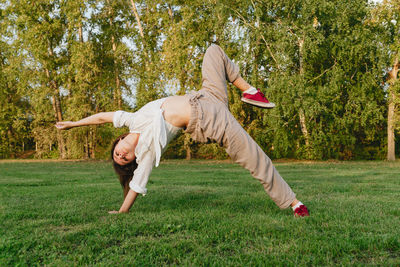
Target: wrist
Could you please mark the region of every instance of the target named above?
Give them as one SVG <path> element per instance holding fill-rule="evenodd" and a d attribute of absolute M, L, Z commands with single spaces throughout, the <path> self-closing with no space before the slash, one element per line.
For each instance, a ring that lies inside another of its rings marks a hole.
<path fill-rule="evenodd" d="M 123 209 L 121 209 L 117 212 L 122 213 L 129 213 L 129 210 Z"/>
<path fill-rule="evenodd" d="M 129 213 L 129 211 L 120 211 L 117 213 Z"/>

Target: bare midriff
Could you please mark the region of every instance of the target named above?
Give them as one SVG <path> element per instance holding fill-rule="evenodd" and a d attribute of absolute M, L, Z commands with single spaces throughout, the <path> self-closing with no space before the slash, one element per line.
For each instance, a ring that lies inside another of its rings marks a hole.
<path fill-rule="evenodd" d="M 186 95 L 182 96 L 171 96 L 166 99 L 161 107 L 164 111 L 164 119 L 169 123 L 177 127 L 186 128 L 189 122 L 191 113 L 191 107 L 189 101 L 189 96 Z"/>

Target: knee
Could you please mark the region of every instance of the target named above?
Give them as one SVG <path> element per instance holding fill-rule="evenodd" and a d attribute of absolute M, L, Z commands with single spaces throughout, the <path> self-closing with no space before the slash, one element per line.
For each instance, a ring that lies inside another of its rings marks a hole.
<path fill-rule="evenodd" d="M 216 54 L 214 53 L 221 53 L 222 49 L 219 45 L 215 44 L 212 44 L 207 48 L 206 53 Z"/>

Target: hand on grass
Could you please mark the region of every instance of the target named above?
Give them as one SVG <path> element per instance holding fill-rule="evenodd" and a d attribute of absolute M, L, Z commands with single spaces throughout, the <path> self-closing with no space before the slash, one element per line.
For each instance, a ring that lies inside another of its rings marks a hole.
<path fill-rule="evenodd" d="M 119 212 L 120 211 L 113 210 L 108 212 L 110 214 L 118 214 Z"/>
<path fill-rule="evenodd" d="M 62 122 L 57 122 L 55 126 L 58 129 L 62 130 L 66 130 L 72 128 L 73 126 L 74 128 L 73 123 L 72 121 L 64 121 Z"/>

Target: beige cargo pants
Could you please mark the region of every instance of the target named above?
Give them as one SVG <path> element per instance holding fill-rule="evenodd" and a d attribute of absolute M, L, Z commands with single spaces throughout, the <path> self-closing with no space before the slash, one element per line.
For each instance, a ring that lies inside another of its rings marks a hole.
<path fill-rule="evenodd" d="M 221 48 L 216 45 L 212 45 L 207 50 L 203 60 L 202 71 L 202 89 L 191 94 L 190 98 L 191 110 L 191 117 L 186 132 L 191 134 L 192 138 L 196 141 L 201 142 L 215 141 L 224 147 L 229 155 L 234 161 L 250 171 L 251 175 L 261 182 L 266 192 L 271 198 L 281 209 L 288 208 L 295 198 L 295 194 L 283 179 L 273 165 L 270 159 L 258 145 L 239 124 L 230 112 L 228 108 L 227 81 L 234 82 L 240 75 L 238 66 L 230 60 Z"/>

